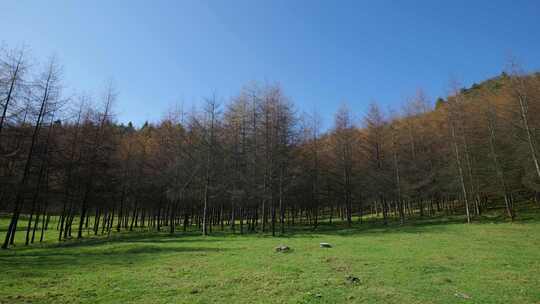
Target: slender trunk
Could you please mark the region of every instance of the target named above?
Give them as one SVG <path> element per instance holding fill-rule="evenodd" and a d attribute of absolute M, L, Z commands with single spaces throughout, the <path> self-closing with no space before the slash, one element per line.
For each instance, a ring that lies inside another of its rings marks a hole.
<path fill-rule="evenodd" d="M 455 157 L 458 170 L 458 175 L 461 188 L 465 205 L 467 221 L 467 224 L 471 222 L 468 197 L 467 191 L 464 178 L 463 169 L 460 156 L 458 144 L 456 137 L 454 122 L 450 121 L 451 134 L 452 138 L 452 145 L 453 143 Z"/>
<path fill-rule="evenodd" d="M 47 229 L 49 218 L 48 209 L 47 211 L 48 205 L 47 200 L 45 203 L 43 215 L 42 219 L 42 223 L 40 237 L 40 243 L 43 242 L 44 238 L 44 233 Z"/>
<path fill-rule="evenodd" d="M 397 141 L 395 130 L 392 130 L 393 161 L 395 181 L 396 186 L 397 202 L 399 215 L 401 224 L 404 224 L 405 220 L 401 194 L 401 185 L 400 178 L 399 163 L 399 159 Z M 410 141 L 413 142 L 412 136 Z M 413 150 L 414 152 L 414 147 Z"/>
<path fill-rule="evenodd" d="M 21 52 L 14 71 L 10 79 L 10 85 L 3 109 L 2 114 L 0 118 L 0 133 L 1 135 L 2 131 L 7 113 L 8 108 L 10 103 L 12 99 L 13 93 L 15 89 L 16 84 L 19 79 L 19 73 L 22 63 L 23 57 L 23 53 Z"/>
<path fill-rule="evenodd" d="M 12 216 L 2 248 L 3 249 L 7 249 L 9 245 L 14 243 L 14 239 L 17 229 L 17 225 L 24 198 L 24 194 L 31 168 L 35 146 L 39 133 L 44 112 L 46 105 L 49 99 L 49 84 L 50 86 L 53 71 L 51 69 L 47 78 L 43 96 L 32 136 L 30 147 L 28 152 L 22 177 L 18 187 Z"/>
<path fill-rule="evenodd" d="M 527 136 L 527 140 L 532 160 L 534 164 L 536 171 L 536 175 L 540 180 L 540 166 L 538 161 L 536 149 L 534 139 L 529 125 L 528 110 L 528 102 L 526 96 L 520 94 L 518 98 L 519 99 L 521 119 Z"/>
<path fill-rule="evenodd" d="M 489 109 L 488 116 L 488 127 L 490 135 L 489 141 L 490 147 L 491 156 L 496 172 L 497 176 L 502 188 L 503 195 L 505 202 L 506 211 L 508 216 L 513 221 L 515 216 L 514 211 L 512 207 L 512 202 L 510 197 L 504 172 L 502 167 L 500 163 L 499 156 L 496 149 L 496 121 L 495 123 L 496 116 L 493 109 Z"/>

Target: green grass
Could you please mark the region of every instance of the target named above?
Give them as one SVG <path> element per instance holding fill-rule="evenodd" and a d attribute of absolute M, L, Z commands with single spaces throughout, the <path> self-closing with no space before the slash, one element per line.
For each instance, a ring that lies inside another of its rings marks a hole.
<path fill-rule="evenodd" d="M 48 231 L 49 243 L 28 247 L 20 246 L 0 253 L 0 303 L 540 303 L 540 218 L 533 213 L 512 224 L 497 218 L 487 218 L 469 225 L 463 223 L 463 218 L 443 218 L 411 221 L 402 228 L 394 224 L 384 228 L 380 223 L 355 224 L 353 228 L 322 226 L 316 231 L 297 229 L 286 237 L 271 237 L 259 234 L 241 235 L 218 233 L 205 237 L 192 233 L 174 235 L 138 232 L 113 234 L 110 239 L 98 238 L 55 244 L 56 230 Z M 280 244 L 289 245 L 293 250 L 288 253 L 275 253 L 273 248 Z M 352 284 L 345 279 L 349 274 L 360 278 L 360 283 Z M 325 249 L 319 248 L 319 242 L 330 242 L 334 248 Z M 0 223 L 0 230 L 4 232 L 7 222 L 4 218 Z"/>

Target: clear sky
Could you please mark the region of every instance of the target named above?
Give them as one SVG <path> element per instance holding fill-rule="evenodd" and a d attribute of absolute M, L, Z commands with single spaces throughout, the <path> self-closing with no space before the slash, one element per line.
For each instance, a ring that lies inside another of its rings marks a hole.
<path fill-rule="evenodd" d="M 62 62 L 67 93 L 74 91 L 98 92 L 110 78 L 114 80 L 120 95 L 115 109 L 121 122 L 132 121 L 139 125 L 146 120 L 157 121 L 171 105 L 183 101 L 186 108 L 215 93 L 224 102 L 239 92 L 242 86 L 253 80 L 264 82 L 279 82 L 300 111 L 318 110 L 328 127 L 332 122 L 334 111 L 345 101 L 358 117 L 362 116 L 370 102 L 376 100 L 384 107 L 400 108 L 405 97 L 413 95 L 417 88 L 423 88 L 430 97 L 445 96 L 450 79 L 459 79 L 465 86 L 500 73 L 510 55 L 518 58 L 528 70 L 538 70 L 540 66 L 540 0 L 437 1 L 421 0 L 398 1 L 262 0 L 152 0 L 35 1 L 25 0 L 0 0 L 0 40 L 11 46 L 29 45 L 35 58 L 42 60 L 55 53 Z"/>

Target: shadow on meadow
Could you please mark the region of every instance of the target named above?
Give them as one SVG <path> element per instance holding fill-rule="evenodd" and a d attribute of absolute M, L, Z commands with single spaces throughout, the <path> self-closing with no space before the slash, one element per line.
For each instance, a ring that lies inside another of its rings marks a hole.
<path fill-rule="evenodd" d="M 103 267 L 109 265 L 123 266 L 127 267 L 156 259 L 163 255 L 189 254 L 199 256 L 204 256 L 211 253 L 218 253 L 233 250 L 229 248 L 223 248 L 199 246 L 192 246 L 181 244 L 174 246 L 146 243 L 119 243 L 115 242 L 109 243 L 113 246 L 105 246 L 91 247 L 88 242 L 80 241 L 89 247 L 68 246 L 40 248 L 33 248 L 29 247 L 11 251 L 0 255 L 0 264 L 4 270 L 17 270 L 17 275 L 22 271 L 28 270 L 28 275 L 34 274 L 39 277 L 41 272 L 52 270 L 56 271 L 77 268 L 88 268 Z"/>
<path fill-rule="evenodd" d="M 381 218 L 371 218 L 360 222 L 355 220 L 350 228 L 345 222 L 339 222 L 330 224 L 326 222 L 321 222 L 315 230 L 312 226 L 301 226 L 289 228 L 284 237 L 294 237 L 298 236 L 305 237 L 320 235 L 351 236 L 357 235 L 368 236 L 377 236 L 381 234 L 397 234 L 438 233 L 442 233 L 446 232 L 454 225 L 467 225 L 465 216 L 448 216 L 441 215 L 437 216 L 415 217 L 408 218 L 403 225 L 395 218 L 389 219 L 386 225 Z M 471 225 L 486 224 L 507 224 L 512 223 L 509 219 L 500 212 L 489 212 L 484 215 L 473 218 Z M 536 212 L 526 211 L 528 212 L 519 213 L 513 224 L 521 224 L 533 222 L 540 222 L 540 215 Z"/>
<path fill-rule="evenodd" d="M 203 255 L 227 251 L 233 249 L 207 246 L 201 245 L 201 240 L 193 238 L 196 234 L 191 233 L 171 235 L 163 233 L 141 232 L 133 232 L 113 233 L 110 237 L 102 236 L 91 237 L 80 240 L 70 240 L 60 243 L 50 241 L 41 245 L 28 246 L 20 245 L 9 250 L 0 250 L 0 264 L 5 270 L 26 269 L 32 269 L 31 273 L 47 270 L 55 270 L 76 267 L 89 267 L 107 265 L 129 265 L 155 259 L 158 255 L 179 254 L 188 254 Z M 205 239 L 203 243 L 220 242 L 219 238 Z M 197 244 L 190 244 L 197 241 Z"/>
<path fill-rule="evenodd" d="M 46 255 L 68 255 L 72 254 L 83 255 L 139 254 L 164 252 L 215 251 L 225 250 L 224 248 L 210 247 L 189 247 L 189 243 L 193 242 L 207 244 L 225 242 L 232 237 L 236 241 L 248 241 L 254 237 L 267 238 L 272 238 L 269 232 L 264 233 L 258 232 L 233 233 L 228 227 L 223 231 L 216 229 L 210 236 L 202 237 L 199 231 L 178 231 L 173 234 L 166 232 L 136 231 L 128 232 L 114 232 L 109 236 L 87 236 L 81 240 L 73 239 L 58 243 L 52 239 L 45 243 L 35 246 L 21 246 L 5 251 L 0 251 L 0 259 L 11 256 L 23 256 L 31 254 L 35 256 Z M 279 238 L 330 236 L 353 236 L 360 235 L 364 237 L 377 236 L 384 234 L 397 234 L 440 233 L 446 232 L 454 225 L 467 225 L 465 216 L 440 216 L 409 217 L 403 225 L 394 217 L 386 224 L 379 218 L 368 218 L 360 222 L 357 218 L 350 228 L 344 221 L 336 221 L 331 224 L 327 222 L 321 222 L 315 229 L 311 226 L 299 224 L 295 226 L 287 226 L 284 234 L 276 233 Z M 489 211 L 484 215 L 474 218 L 471 225 L 486 224 L 507 224 L 511 222 L 499 211 Z M 536 210 L 529 211 L 518 214 L 515 224 L 534 222 L 540 222 L 540 216 Z M 118 248 L 112 251 L 100 246 L 108 246 Z M 130 249 L 124 252 L 119 249 L 125 247 Z M 54 231 L 49 232 L 54 235 Z"/>

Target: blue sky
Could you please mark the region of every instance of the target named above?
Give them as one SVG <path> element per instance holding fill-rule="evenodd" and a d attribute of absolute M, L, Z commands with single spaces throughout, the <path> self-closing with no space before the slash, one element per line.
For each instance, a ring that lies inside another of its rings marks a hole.
<path fill-rule="evenodd" d="M 385 108 L 391 107 L 399 109 L 405 99 L 421 87 L 433 99 L 447 94 L 449 79 L 459 79 L 465 86 L 500 73 L 510 55 L 517 57 L 528 70 L 538 70 L 540 66 L 540 1 L 430 1 L 426 0 L 410 1 L 241 0 L 189 1 L 174 0 L 58 1 L 3 0 L 0 12 L 0 40 L 11 46 L 29 45 L 35 58 L 42 60 L 55 53 L 63 65 L 66 92 L 93 92 L 96 96 L 108 79 L 114 79 L 119 94 L 116 110 L 120 122 L 132 121 L 139 125 L 146 120 L 157 121 L 173 104 L 183 101 L 186 109 L 215 93 L 224 102 L 239 92 L 242 86 L 254 80 L 261 82 L 279 82 L 300 111 L 317 110 L 323 118 L 325 127 L 331 125 L 334 112 L 344 101 L 361 118 L 371 101 L 377 101 Z"/>

